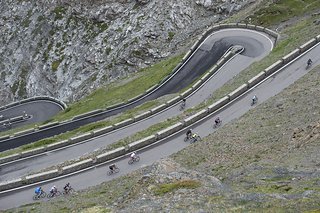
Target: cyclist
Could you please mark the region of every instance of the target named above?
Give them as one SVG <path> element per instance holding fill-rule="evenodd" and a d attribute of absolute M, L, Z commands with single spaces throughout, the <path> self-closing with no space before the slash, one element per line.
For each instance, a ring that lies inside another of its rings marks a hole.
<path fill-rule="evenodd" d="M 35 193 L 38 197 L 39 198 L 42 192 L 42 188 L 41 187 L 37 187 L 35 190 Z"/>
<path fill-rule="evenodd" d="M 182 102 L 185 106 L 186 102 L 186 100 L 187 99 L 183 98 Z"/>
<path fill-rule="evenodd" d="M 136 157 L 136 152 L 132 152 L 130 156 L 133 161 Z"/>
<path fill-rule="evenodd" d="M 183 110 L 185 108 L 186 104 L 186 100 L 184 97 L 180 106 L 180 110 Z"/>
<path fill-rule="evenodd" d="M 68 193 L 71 188 L 70 183 L 68 183 L 64 186 L 64 190 L 66 194 Z"/>
<path fill-rule="evenodd" d="M 309 58 L 307 62 L 307 64 L 309 67 L 312 63 L 312 60 Z"/>
<path fill-rule="evenodd" d="M 255 104 L 257 101 L 257 96 L 255 94 L 252 99 L 252 104 Z"/>
<path fill-rule="evenodd" d="M 215 120 L 215 125 L 218 126 L 221 122 L 220 118 L 218 116 Z"/>
<path fill-rule="evenodd" d="M 190 129 L 186 132 L 186 136 L 188 139 L 191 138 L 192 134 L 192 129 Z"/>
<path fill-rule="evenodd" d="M 192 143 L 196 142 L 197 140 L 198 142 L 198 135 L 195 133 L 193 133 L 192 136 L 193 142 Z"/>
<path fill-rule="evenodd" d="M 50 192 L 53 196 L 57 193 L 57 189 L 55 185 L 51 188 Z"/>
<path fill-rule="evenodd" d="M 116 166 L 117 165 L 113 164 L 109 166 L 109 169 L 113 172 L 116 167 Z"/>

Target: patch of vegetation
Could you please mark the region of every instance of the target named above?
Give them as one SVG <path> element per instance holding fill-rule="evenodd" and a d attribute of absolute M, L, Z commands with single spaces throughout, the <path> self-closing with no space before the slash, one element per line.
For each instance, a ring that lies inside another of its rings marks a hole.
<path fill-rule="evenodd" d="M 105 54 L 108 55 L 109 55 L 112 50 L 111 47 L 106 47 L 105 50 Z"/>
<path fill-rule="evenodd" d="M 27 15 L 25 19 L 23 20 L 22 25 L 23 27 L 28 28 L 31 22 L 30 18 L 32 15 L 32 10 L 29 10 Z"/>
<path fill-rule="evenodd" d="M 271 193 L 289 193 L 290 190 L 292 190 L 292 187 L 286 184 L 274 184 L 272 185 L 259 185 L 254 187 L 253 190 L 254 191 L 264 193 L 270 194 Z"/>
<path fill-rule="evenodd" d="M 175 33 L 170 31 L 169 33 L 168 31 L 168 39 L 170 42 L 173 38 L 175 34 Z"/>
<path fill-rule="evenodd" d="M 276 1 L 270 1 L 262 8 L 249 17 L 253 21 L 251 23 L 266 26 L 271 26 L 288 20 L 291 18 L 299 16 L 307 12 L 312 14 L 312 11 L 316 11 L 320 6 L 320 1 L 316 0 L 280 0 Z"/>
<path fill-rule="evenodd" d="M 63 58 L 52 62 L 51 68 L 53 72 L 56 72 L 60 64 L 63 60 Z"/>
<path fill-rule="evenodd" d="M 114 104 L 126 101 L 131 98 L 143 93 L 149 88 L 158 83 L 173 70 L 173 69 L 181 60 L 183 56 L 180 55 L 163 61 L 147 68 L 143 69 L 138 72 L 139 77 L 135 78 L 124 85 L 120 85 L 116 82 L 111 84 L 106 87 L 98 89 L 90 95 L 75 103 L 70 105 L 71 110 L 67 112 L 62 112 L 54 118 L 58 121 L 69 119 L 79 114 L 80 114 L 97 109 L 103 109 Z"/>
<path fill-rule="evenodd" d="M 55 15 L 55 21 L 62 19 L 66 13 L 67 9 L 65 7 L 61 6 L 57 6 L 53 11 L 53 12 Z"/>
<path fill-rule="evenodd" d="M 102 32 L 108 29 L 108 27 L 109 27 L 107 23 L 101 22 L 100 22 L 96 24 L 99 29 L 100 32 Z"/>
<path fill-rule="evenodd" d="M 184 188 L 189 189 L 193 189 L 197 188 L 201 186 L 201 184 L 199 181 L 193 180 L 180 180 L 172 183 L 162 184 L 153 189 L 155 190 L 154 191 L 155 195 L 164 195 L 164 194 L 172 192 L 176 190 Z"/>

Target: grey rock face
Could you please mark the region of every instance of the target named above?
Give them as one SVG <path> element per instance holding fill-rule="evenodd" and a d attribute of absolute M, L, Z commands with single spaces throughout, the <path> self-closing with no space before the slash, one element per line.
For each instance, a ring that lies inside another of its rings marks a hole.
<path fill-rule="evenodd" d="M 247 1 L 243 0 L 234 1 L 202 0 L 183 0 L 179 1 L 169 0 L 146 0 L 70 1 L 59 0 L 48 1 L 6 0 L 0 2 L 0 79 L 2 83 L 0 87 L 1 105 L 20 99 L 37 95 L 49 95 L 65 101 L 77 100 L 95 89 L 129 73 L 134 72 L 174 53 L 186 51 L 191 41 L 209 25 L 243 7 Z"/>

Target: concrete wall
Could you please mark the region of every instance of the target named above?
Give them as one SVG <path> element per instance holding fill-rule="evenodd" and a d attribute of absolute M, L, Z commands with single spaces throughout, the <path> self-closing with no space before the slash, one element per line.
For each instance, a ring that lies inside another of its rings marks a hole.
<path fill-rule="evenodd" d="M 52 170 L 44 172 L 31 175 L 27 176 L 26 177 L 24 181 L 27 184 L 29 184 L 37 182 L 44 180 L 45 180 L 59 176 L 58 169 L 53 169 L 55 170 Z"/>
<path fill-rule="evenodd" d="M 59 125 L 59 122 L 54 122 L 50 123 L 43 125 L 38 126 L 38 128 L 39 130 L 49 128 L 54 126 Z"/>
<path fill-rule="evenodd" d="M 285 64 L 289 62 L 295 58 L 300 55 L 300 49 L 295 49 L 295 50 L 283 57 L 282 59 Z"/>
<path fill-rule="evenodd" d="M 209 113 L 213 112 L 220 108 L 226 104 L 230 101 L 229 96 L 226 96 L 222 98 L 208 107 L 208 111 L 207 109 L 208 113 Z"/>
<path fill-rule="evenodd" d="M 170 106 L 180 101 L 181 100 L 180 96 L 177 96 L 168 101 L 167 102 L 166 104 L 169 106 Z"/>
<path fill-rule="evenodd" d="M 190 88 L 179 95 L 183 98 L 184 98 L 191 94 L 193 91 L 193 90 L 194 89 Z"/>
<path fill-rule="evenodd" d="M 83 118 L 93 116 L 91 115 L 95 115 L 104 111 L 105 110 L 100 109 L 96 109 L 98 110 L 95 110 L 85 113 L 78 115 L 73 117 L 72 120 L 75 120 Z"/>
<path fill-rule="evenodd" d="M 20 131 L 13 134 L 13 137 L 15 137 L 28 134 L 33 132 L 36 130 L 34 129 L 28 129 L 26 130 Z"/>
<path fill-rule="evenodd" d="M 317 42 L 318 41 L 314 38 L 310 40 L 304 44 L 299 47 L 299 48 L 302 53 L 304 52 L 315 45 Z"/>
<path fill-rule="evenodd" d="M 151 144 L 155 142 L 156 142 L 156 136 L 154 135 L 150 135 L 152 136 L 149 136 L 140 140 L 134 142 L 129 144 L 128 147 L 129 147 L 129 151 L 134 151 L 143 147 Z"/>
<path fill-rule="evenodd" d="M 97 136 L 105 134 L 112 131 L 113 129 L 114 131 L 114 126 L 109 126 L 93 131 L 93 136 Z"/>
<path fill-rule="evenodd" d="M 261 72 L 257 75 L 250 79 L 247 83 L 248 87 L 250 88 L 254 86 L 266 77 L 266 72 L 262 71 L 264 72 Z"/>
<path fill-rule="evenodd" d="M 23 179 L 21 178 L 19 178 L 17 179 L 4 182 L 1 182 L 0 185 L 0 191 L 2 191 L 18 187 L 23 185 L 24 183 Z"/>
<path fill-rule="evenodd" d="M 184 119 L 184 126 L 188 126 L 192 124 L 198 120 L 206 116 L 208 113 L 207 109 L 204 109 L 200 111 L 193 115 L 188 117 L 189 118 Z"/>
<path fill-rule="evenodd" d="M 90 133 L 87 133 L 77 136 L 70 138 L 69 143 L 72 144 L 78 143 L 89 139 L 93 137 L 94 133 L 92 132 L 88 132 Z"/>
<path fill-rule="evenodd" d="M 85 168 L 89 167 L 93 165 L 93 159 L 87 159 L 82 161 L 63 167 L 62 170 L 62 174 L 68 174 Z"/>
<path fill-rule="evenodd" d="M 152 114 L 150 110 L 148 111 L 147 111 L 143 113 L 136 116 L 134 116 L 134 120 L 135 122 L 146 118 L 150 116 Z"/>
<path fill-rule="evenodd" d="M 117 129 L 128 125 L 133 123 L 134 121 L 134 119 L 132 118 L 128 118 L 130 119 L 127 119 L 118 123 L 114 124 L 114 129 Z"/>
<path fill-rule="evenodd" d="M 44 146 L 30 150 L 26 151 L 20 153 L 20 158 L 28 157 L 31 156 L 42 153 L 46 151 L 47 151 L 47 150 L 46 146 Z"/>
<path fill-rule="evenodd" d="M 71 143 L 69 143 L 70 139 L 69 140 L 65 140 L 61 141 L 51 144 L 47 145 L 46 147 L 48 151 L 51 150 L 57 149 L 68 145 Z"/>
<path fill-rule="evenodd" d="M 162 130 L 157 132 L 156 135 L 157 140 L 163 139 L 164 138 L 172 134 L 177 131 L 181 130 L 183 126 L 183 124 L 179 122 L 179 123 L 173 125 Z"/>
<path fill-rule="evenodd" d="M 107 152 L 97 156 L 96 161 L 98 163 L 104 162 L 109 160 L 120 156 L 125 154 L 126 152 L 126 151 L 125 147 L 121 147 L 117 148 L 113 150 Z"/>
<path fill-rule="evenodd" d="M 245 92 L 246 91 L 248 90 L 248 84 L 243 84 L 243 85 L 239 87 L 235 90 L 232 92 L 228 94 L 230 100 L 233 100 L 234 99 Z"/>
<path fill-rule="evenodd" d="M 267 68 L 265 70 L 267 76 L 272 74 L 281 68 L 284 64 L 282 60 L 278 60 L 278 61 L 274 63 Z"/>
<path fill-rule="evenodd" d="M 0 164 L 5 163 L 16 160 L 20 158 L 20 153 L 16 153 L 18 154 L 14 154 L 0 158 L 0 163 L 2 163 Z"/>
<path fill-rule="evenodd" d="M 166 108 L 167 108 L 167 104 L 162 104 L 152 109 L 151 110 L 152 114 L 158 113 L 159 112 Z"/>

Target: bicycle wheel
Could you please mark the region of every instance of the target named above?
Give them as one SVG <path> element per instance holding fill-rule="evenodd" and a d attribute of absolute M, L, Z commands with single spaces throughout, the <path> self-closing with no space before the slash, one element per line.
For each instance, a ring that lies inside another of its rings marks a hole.
<path fill-rule="evenodd" d="M 115 168 L 114 171 L 114 173 L 117 173 L 121 170 L 119 168 Z"/>
<path fill-rule="evenodd" d="M 72 188 L 70 188 L 68 192 L 68 194 L 76 193 L 74 192 L 76 191 Z"/>
<path fill-rule="evenodd" d="M 61 192 L 59 191 L 58 190 L 55 194 L 55 196 L 61 196 Z"/>
<path fill-rule="evenodd" d="M 185 143 L 186 142 L 188 141 L 188 137 L 186 136 L 184 139 Z"/>
<path fill-rule="evenodd" d="M 129 165 L 133 164 L 134 160 L 131 158 L 128 162 Z"/>
<path fill-rule="evenodd" d="M 110 169 L 109 170 L 107 173 L 108 176 L 109 174 L 109 176 L 113 174 L 115 172 Z"/>
<path fill-rule="evenodd" d="M 45 198 L 47 196 L 46 192 L 43 191 L 40 196 L 41 198 Z"/>
<path fill-rule="evenodd" d="M 138 156 L 137 155 L 134 161 L 137 162 L 141 161 L 140 160 L 140 157 Z"/>
<path fill-rule="evenodd" d="M 53 194 L 52 193 L 48 193 L 47 196 L 47 198 L 52 198 L 53 196 Z"/>
<path fill-rule="evenodd" d="M 36 195 L 34 195 L 33 198 L 33 200 L 39 200 L 41 195 L 40 196 Z"/>
<path fill-rule="evenodd" d="M 201 137 L 199 136 L 197 136 L 196 141 L 200 141 L 201 139 Z"/>

